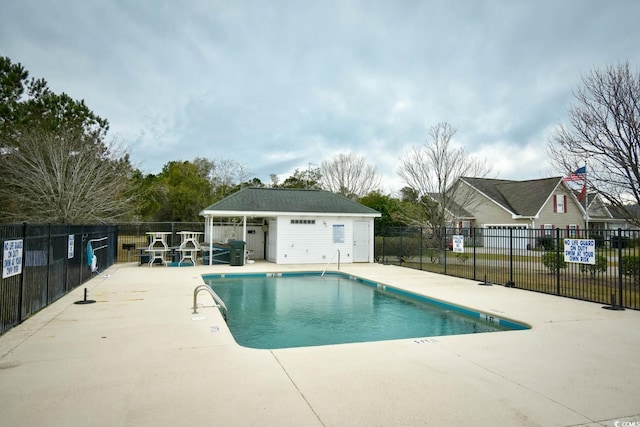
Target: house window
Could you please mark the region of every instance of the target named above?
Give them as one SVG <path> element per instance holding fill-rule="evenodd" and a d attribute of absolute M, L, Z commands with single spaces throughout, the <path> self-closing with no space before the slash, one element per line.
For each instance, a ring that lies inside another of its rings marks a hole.
<path fill-rule="evenodd" d="M 574 224 L 572 224 L 567 226 L 568 232 L 568 236 L 571 237 L 576 237 L 578 228 L 578 226 Z"/>
<path fill-rule="evenodd" d="M 315 224 L 315 220 L 313 219 L 291 219 L 291 224 Z"/>
<path fill-rule="evenodd" d="M 551 224 L 544 224 L 543 227 L 544 231 L 544 235 L 546 236 L 550 236 L 552 235 L 553 225 Z"/>
<path fill-rule="evenodd" d="M 460 228 L 459 233 L 466 237 L 470 237 L 471 235 L 471 222 L 469 221 L 461 221 L 460 224 Z"/>
<path fill-rule="evenodd" d="M 566 213 L 567 211 L 566 195 L 555 195 L 553 196 L 554 202 L 554 212 L 557 213 Z"/>

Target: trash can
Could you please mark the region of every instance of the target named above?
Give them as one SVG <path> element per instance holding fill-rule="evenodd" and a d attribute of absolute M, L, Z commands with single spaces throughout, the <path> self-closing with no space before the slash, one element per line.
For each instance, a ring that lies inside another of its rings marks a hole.
<path fill-rule="evenodd" d="M 237 240 L 235 241 L 230 241 L 228 242 L 230 250 L 230 262 L 229 262 L 231 266 L 243 266 L 244 264 L 245 242 Z"/>

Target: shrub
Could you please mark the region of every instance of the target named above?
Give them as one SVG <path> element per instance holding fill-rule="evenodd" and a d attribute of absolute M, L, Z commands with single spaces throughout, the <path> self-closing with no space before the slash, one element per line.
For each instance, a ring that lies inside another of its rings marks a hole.
<path fill-rule="evenodd" d="M 429 259 L 432 263 L 439 263 L 440 261 L 440 251 L 436 249 L 427 248 L 424 252 L 425 257 Z"/>
<path fill-rule="evenodd" d="M 636 285 L 640 284 L 640 256 L 622 256 L 620 260 L 623 275 L 632 277 Z"/>
<path fill-rule="evenodd" d="M 600 255 L 596 255 L 595 264 L 581 264 L 580 269 L 581 273 L 585 273 L 589 272 L 592 277 L 598 272 L 605 272 L 607 269 L 608 261 L 606 256 Z"/>
<path fill-rule="evenodd" d="M 376 240 L 376 250 L 379 256 L 392 257 L 397 257 L 400 262 L 404 262 L 408 259 L 420 254 L 420 242 L 419 237 L 411 236 L 396 236 L 392 237 L 383 237 L 384 241 L 380 240 Z"/>
<path fill-rule="evenodd" d="M 465 253 L 456 253 L 455 258 L 461 263 L 466 263 L 467 260 L 468 262 L 469 256 L 469 255 Z"/>
<path fill-rule="evenodd" d="M 542 248 L 546 251 L 550 251 L 555 250 L 555 241 L 554 237 L 550 236 L 541 236 L 537 238 L 537 246 L 538 248 Z"/>
<path fill-rule="evenodd" d="M 560 268 L 566 268 L 567 265 L 565 261 L 563 256 L 558 254 L 555 252 L 546 252 L 542 257 L 542 261 L 544 266 L 552 273 L 556 273 Z"/>
<path fill-rule="evenodd" d="M 594 234 L 589 237 L 595 241 L 595 247 L 596 249 L 601 248 L 603 248 L 605 243 L 605 239 L 604 235 L 600 234 Z"/>
<path fill-rule="evenodd" d="M 610 244 L 611 248 L 618 248 L 620 244 L 620 248 L 628 248 L 629 246 L 630 241 L 629 237 L 625 236 L 621 236 L 616 235 L 612 236 L 611 235 Z"/>

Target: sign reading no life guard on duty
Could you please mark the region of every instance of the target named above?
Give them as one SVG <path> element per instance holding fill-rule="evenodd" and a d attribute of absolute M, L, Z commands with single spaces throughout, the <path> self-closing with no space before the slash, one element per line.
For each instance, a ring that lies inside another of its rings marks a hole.
<path fill-rule="evenodd" d="M 23 240 L 10 240 L 4 241 L 3 248 L 3 255 L 2 259 L 3 263 L 2 274 L 2 279 L 23 273 L 22 272 L 23 244 Z"/>
<path fill-rule="evenodd" d="M 564 239 L 564 258 L 565 262 L 579 263 L 584 264 L 595 264 L 595 239 Z"/>

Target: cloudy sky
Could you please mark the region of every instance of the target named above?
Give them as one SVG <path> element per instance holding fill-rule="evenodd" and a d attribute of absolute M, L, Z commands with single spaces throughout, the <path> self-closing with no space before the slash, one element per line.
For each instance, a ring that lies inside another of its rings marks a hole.
<path fill-rule="evenodd" d="M 0 4 L 0 54 L 26 67 L 32 77 L 45 78 L 53 91 L 84 100 L 93 111 L 110 122 L 110 135 L 127 144 L 134 164 L 146 173 L 158 173 L 168 161 L 199 157 L 237 160 L 267 184 L 271 173 L 287 178 L 295 168 L 306 170 L 339 153 L 351 152 L 364 156 L 384 178 L 385 193 L 403 187 L 397 173 L 400 158 L 413 146 L 426 143 L 430 127 L 444 121 L 458 129 L 453 142 L 488 160 L 496 177 L 507 179 L 532 179 L 558 174 L 548 168 L 543 149 L 557 124 L 566 120 L 566 111 L 583 76 L 593 69 L 628 61 L 634 70 L 640 68 L 640 2 L 633 0 L 443 0 L 284 1 L 272 0 L 99 1 L 95 0 L 3 0 Z"/>

